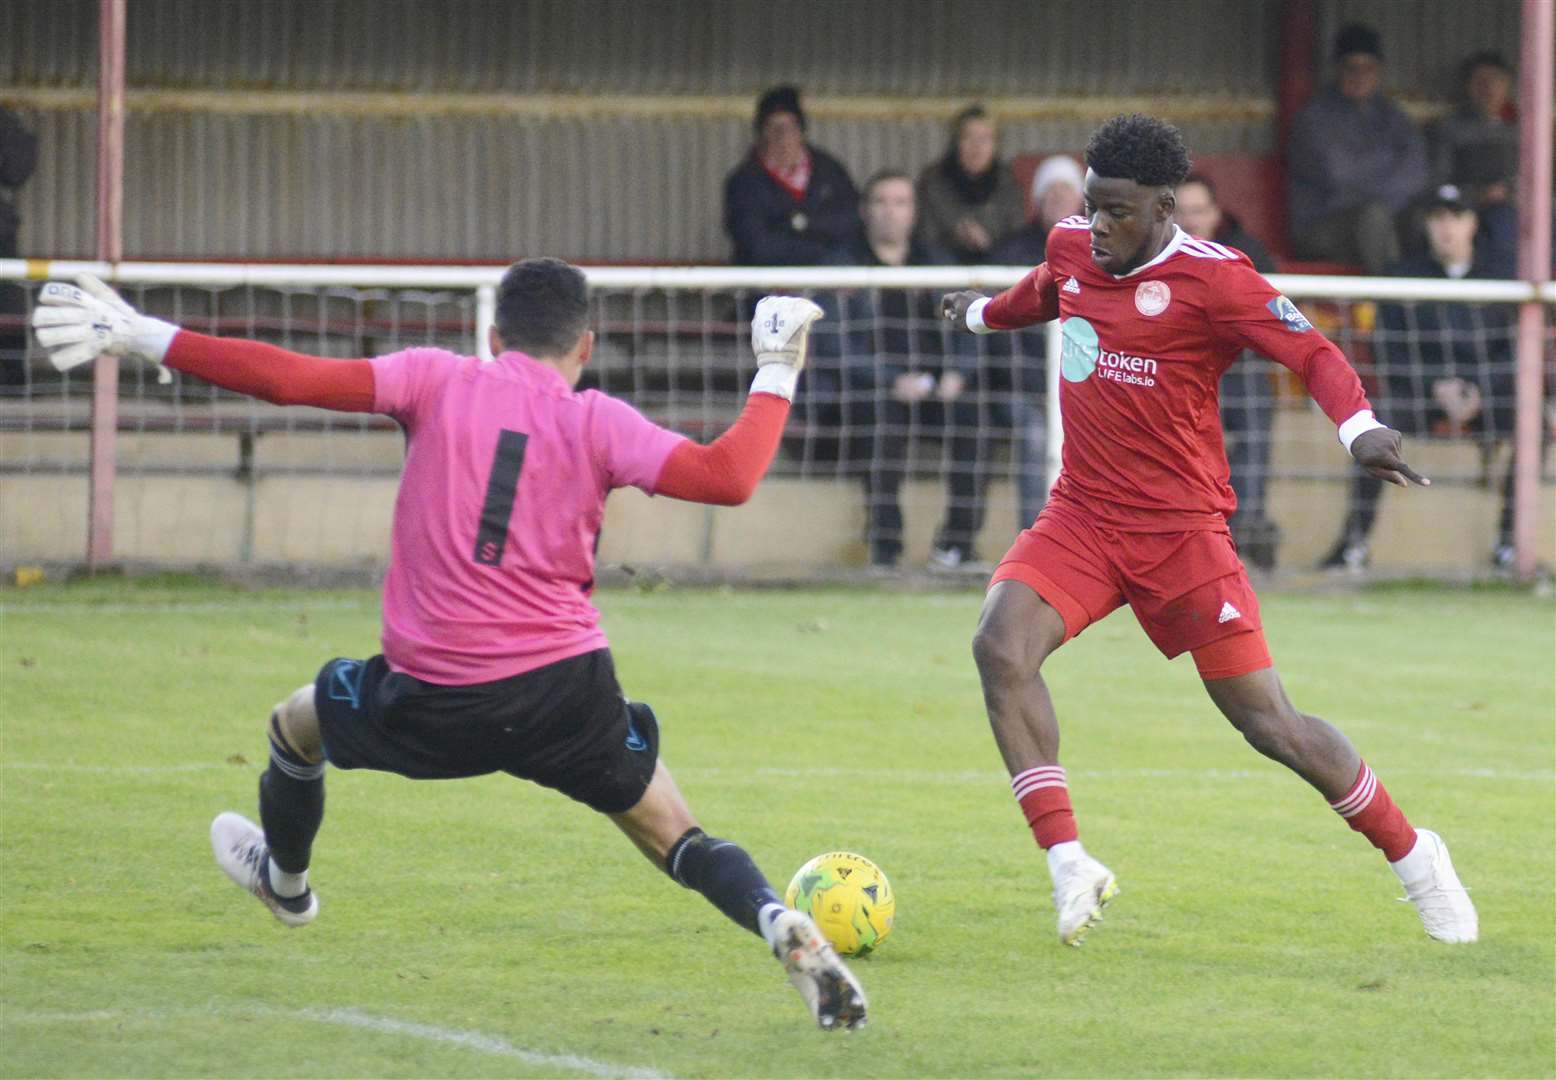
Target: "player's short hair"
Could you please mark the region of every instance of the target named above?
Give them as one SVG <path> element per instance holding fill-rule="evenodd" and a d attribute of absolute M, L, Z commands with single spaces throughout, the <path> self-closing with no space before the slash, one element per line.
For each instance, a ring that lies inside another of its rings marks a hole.
<path fill-rule="evenodd" d="M 560 259 L 543 257 L 527 259 L 514 264 L 506 271 L 498 288 L 496 308 L 496 328 L 505 348 L 521 351 L 533 356 L 561 356 L 572 348 L 587 328 L 589 294 L 587 280 L 580 270 Z"/>
<path fill-rule="evenodd" d="M 869 176 L 862 186 L 860 196 L 861 202 L 868 201 L 876 186 L 887 181 L 903 181 L 912 185 L 913 181 L 906 171 L 893 167 L 887 167 L 879 170 Z"/>
<path fill-rule="evenodd" d="M 1085 159 L 1089 168 L 1102 177 L 1131 180 L 1147 187 L 1174 187 L 1186 177 L 1190 170 L 1190 159 L 1181 134 L 1176 127 L 1162 120 L 1140 114 L 1128 114 L 1114 117 L 1103 123 L 1092 135 L 1085 152 Z"/>

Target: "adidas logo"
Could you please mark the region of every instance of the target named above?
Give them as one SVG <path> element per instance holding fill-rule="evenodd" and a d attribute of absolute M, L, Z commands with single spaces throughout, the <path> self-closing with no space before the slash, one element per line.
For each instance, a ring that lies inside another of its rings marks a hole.
<path fill-rule="evenodd" d="M 1223 603 L 1218 618 L 1218 623 L 1223 624 L 1227 622 L 1242 618 L 1242 614 L 1229 600 Z"/>
<path fill-rule="evenodd" d="M 1081 291 L 1078 281 L 1075 277 L 1070 277 L 1060 291 L 1073 294 L 1079 294 Z"/>

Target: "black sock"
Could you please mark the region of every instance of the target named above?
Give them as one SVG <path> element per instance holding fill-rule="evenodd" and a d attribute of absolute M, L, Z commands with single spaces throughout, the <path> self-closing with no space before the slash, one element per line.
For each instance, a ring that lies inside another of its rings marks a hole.
<path fill-rule="evenodd" d="M 312 842 L 321 825 L 324 808 L 324 763 L 309 764 L 272 740 L 270 766 L 259 780 L 259 803 L 261 822 L 272 858 L 282 871 L 293 874 L 305 872 L 310 862 Z"/>
<path fill-rule="evenodd" d="M 667 874 L 685 887 L 697 890 L 735 923 L 760 936 L 758 913 L 768 903 L 783 904 L 781 900 L 745 850 L 735 843 L 708 836 L 700 829 L 694 828 L 683 835 L 673 846 L 666 859 Z"/>

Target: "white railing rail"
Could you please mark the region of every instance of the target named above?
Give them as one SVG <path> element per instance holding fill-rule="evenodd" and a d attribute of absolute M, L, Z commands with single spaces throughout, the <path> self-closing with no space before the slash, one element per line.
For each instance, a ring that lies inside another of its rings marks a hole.
<path fill-rule="evenodd" d="M 0 259 L 0 280 L 68 279 L 79 273 L 92 273 L 112 283 L 177 285 L 475 289 L 499 283 L 503 266 L 433 266 L 124 262 L 116 264 L 88 260 Z M 820 267 L 768 268 L 707 266 L 699 267 L 582 267 L 593 286 L 618 289 L 815 289 L 889 287 L 1002 289 L 1019 280 L 1030 268 L 1015 266 L 879 268 Z M 1515 280 L 1456 280 L 1357 276 L 1272 274 L 1269 281 L 1288 296 L 1315 299 L 1363 299 L 1384 301 L 1533 302 L 1556 303 L 1556 281 L 1537 284 Z"/>

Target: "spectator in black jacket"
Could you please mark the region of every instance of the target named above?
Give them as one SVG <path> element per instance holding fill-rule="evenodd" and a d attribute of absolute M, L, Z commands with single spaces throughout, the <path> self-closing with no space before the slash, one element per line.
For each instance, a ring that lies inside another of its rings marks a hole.
<path fill-rule="evenodd" d="M 1229 443 L 1227 450 L 1231 483 L 1237 498 L 1237 509 L 1228 523 L 1240 553 L 1256 567 L 1269 572 L 1275 565 L 1281 529 L 1267 516 L 1266 488 L 1270 466 L 1274 410 L 1271 362 L 1246 349 L 1220 380 L 1221 421 Z M 1237 249 L 1247 255 L 1261 274 L 1275 272 L 1274 262 L 1264 245 L 1219 205 L 1213 183 L 1201 174 L 1191 174 L 1176 190 L 1176 220 L 1189 234 Z"/>
<path fill-rule="evenodd" d="M 0 258 L 15 258 L 18 254 L 20 216 L 16 208 L 18 190 L 30 177 L 37 162 L 37 137 L 24 126 L 19 116 L 8 108 L 0 106 Z M 14 284 L 0 283 L 0 387 L 20 387 L 26 384 L 25 358 L 26 334 L 22 321 L 25 305 L 22 289 Z"/>
<path fill-rule="evenodd" d="M 900 497 L 912 435 L 939 429 L 959 405 L 969 381 L 968 364 L 946 322 L 938 317 L 938 292 L 891 288 L 846 290 L 821 299 L 828 313 L 812 335 L 813 362 L 807 373 L 806 398 L 825 411 L 827 402 L 836 402 L 821 420 L 840 425 L 845 458 L 862 473 L 866 499 L 866 536 L 872 568 L 886 571 L 897 566 L 903 547 L 903 519 Z M 866 181 L 853 237 L 827 256 L 832 265 L 873 267 L 944 266 L 955 262 L 948 252 L 914 238 L 916 199 L 913 180 L 901 170 L 882 170 Z M 975 415 L 956 421 L 974 426 Z M 953 460 L 947 467 L 954 472 L 960 464 Z"/>
<path fill-rule="evenodd" d="M 1489 455 L 1497 442 L 1512 438 L 1515 408 L 1514 324 L 1511 310 L 1503 305 L 1433 302 L 1380 304 L 1374 346 L 1383 415 L 1391 427 L 1411 435 L 1476 438 Z M 1478 215 L 1456 186 L 1442 186 L 1426 205 L 1427 252 L 1407 257 L 1390 268 L 1392 276 L 1447 279 L 1504 279 L 1514 276 L 1505 254 L 1477 241 Z M 1321 565 L 1329 568 L 1363 569 L 1369 561 L 1368 537 L 1376 518 L 1382 483 L 1358 470 L 1354 473 L 1349 507 L 1342 534 Z M 1512 565 L 1512 463 L 1502 484 L 1502 504 L 1492 562 L 1498 568 Z"/>
<path fill-rule="evenodd" d="M 800 266 L 820 264 L 831 250 L 848 241 L 858 231 L 858 195 L 845 167 L 825 151 L 808 144 L 805 135 L 806 120 L 796 88 L 784 85 L 767 91 L 759 100 L 755 118 L 756 142 L 744 161 L 730 173 L 725 186 L 724 225 L 733 242 L 733 262 L 737 265 L 768 266 Z"/>

